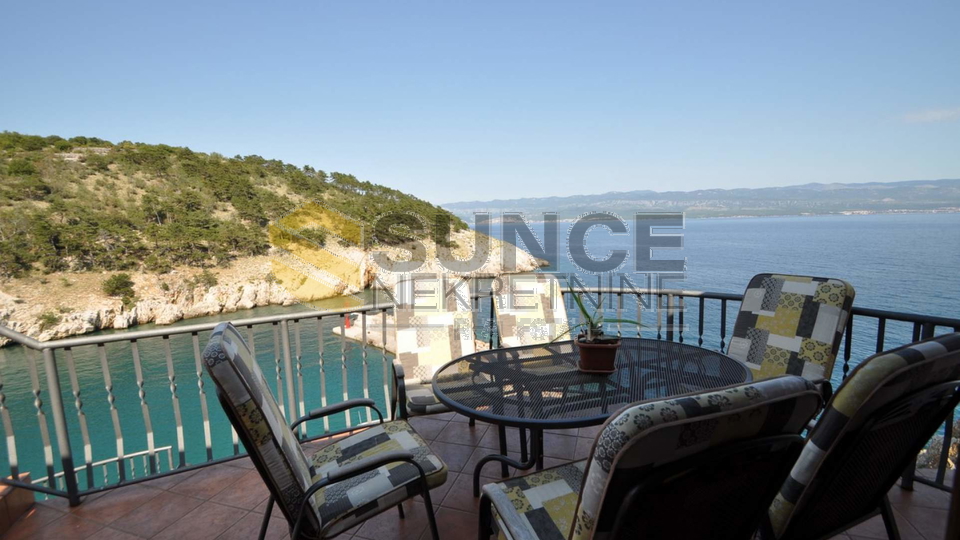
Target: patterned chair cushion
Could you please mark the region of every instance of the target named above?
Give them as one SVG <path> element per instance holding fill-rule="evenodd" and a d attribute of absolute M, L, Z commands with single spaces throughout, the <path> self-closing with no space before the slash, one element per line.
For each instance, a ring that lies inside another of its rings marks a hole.
<path fill-rule="evenodd" d="M 297 519 L 304 494 L 312 483 L 310 467 L 293 432 L 288 427 L 286 421 L 275 400 L 257 363 L 238 331 L 230 323 L 221 323 L 215 329 L 202 355 L 206 369 L 221 394 L 224 406 L 230 408 L 231 415 L 239 422 L 234 426 L 251 445 L 246 450 L 268 469 L 272 493 L 277 494 L 276 503 L 291 524 Z M 314 534 L 319 528 L 319 514 L 305 516 L 305 532 Z"/>
<path fill-rule="evenodd" d="M 372 516 L 389 509 L 420 492 L 418 470 L 410 463 L 398 463 L 388 465 L 348 480 L 327 487 L 317 492 L 312 501 L 321 519 L 323 536 L 330 537 L 348 529 Z M 371 427 L 362 432 L 337 441 L 319 450 L 312 458 L 315 471 L 314 482 L 343 466 L 371 456 L 390 451 L 406 451 L 412 453 L 427 475 L 427 483 L 431 489 L 446 482 L 447 468 L 440 458 L 434 455 L 420 436 L 404 421 L 398 420 Z"/>
<path fill-rule="evenodd" d="M 500 537 L 510 540 L 566 539 L 571 528 L 586 466 L 586 459 L 494 484 L 488 484 L 483 487 L 483 492 L 492 502 L 493 520 Z"/>
<path fill-rule="evenodd" d="M 407 411 L 411 416 L 443 413 L 450 411 L 444 404 L 440 403 L 432 389 L 431 383 L 425 384 L 419 381 L 405 382 L 405 389 L 407 400 Z"/>
<path fill-rule="evenodd" d="M 644 402 L 625 408 L 606 422 L 587 461 L 583 485 L 570 538 L 580 540 L 603 537 L 609 533 L 607 514 L 615 515 L 619 503 L 632 487 L 638 474 L 726 443 L 747 438 L 800 433 L 821 406 L 820 394 L 811 382 L 796 376 L 783 376 L 775 378 L 666 400 Z"/>
<path fill-rule="evenodd" d="M 960 379 L 960 333 L 953 333 L 912 344 L 872 356 L 855 368 L 839 388 L 811 433 L 798 461 L 770 509 L 769 515 L 774 533 L 779 538 L 789 525 L 792 517 L 813 494 L 807 488 L 825 461 L 843 437 L 861 427 L 872 413 L 885 405 L 929 386 Z"/>
<path fill-rule="evenodd" d="M 751 279 L 745 292 L 728 350 L 728 355 L 746 363 L 752 371 L 755 380 L 786 374 L 798 375 L 814 381 L 830 378 L 855 295 L 854 289 L 849 283 L 835 279 L 786 275 L 760 274 Z"/>
<path fill-rule="evenodd" d="M 568 330 L 569 326 L 560 283 L 554 275 L 534 273 L 504 276 L 500 278 L 500 288 L 494 299 L 500 343 L 502 347 L 515 347 L 547 343 Z"/>

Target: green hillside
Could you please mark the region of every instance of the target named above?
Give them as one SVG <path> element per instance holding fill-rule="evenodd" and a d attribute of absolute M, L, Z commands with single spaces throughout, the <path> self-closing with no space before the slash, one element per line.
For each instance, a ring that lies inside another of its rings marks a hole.
<path fill-rule="evenodd" d="M 430 235 L 442 239 L 450 228 L 461 229 L 467 225 L 448 212 L 398 190 L 359 180 L 352 175 L 297 166 L 253 155 L 228 158 L 216 153 L 204 154 L 181 147 L 125 142 L 115 144 L 95 137 L 44 137 L 5 132 L 0 133 L 0 275 L 9 277 L 34 272 L 128 270 L 164 272 L 178 265 L 201 266 L 222 265 L 237 257 L 264 254 L 269 247 L 266 225 L 307 200 L 318 200 L 370 225 L 382 214 L 395 211 L 415 213 L 429 220 Z"/>

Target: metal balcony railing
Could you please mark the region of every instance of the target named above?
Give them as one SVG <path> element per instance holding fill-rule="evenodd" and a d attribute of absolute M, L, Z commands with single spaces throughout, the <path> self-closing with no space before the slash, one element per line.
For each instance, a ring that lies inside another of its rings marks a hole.
<path fill-rule="evenodd" d="M 208 406 L 207 391 L 209 380 L 201 364 L 201 349 L 216 322 L 40 342 L 0 325 L 0 334 L 22 346 L 0 349 L 0 413 L 5 439 L 0 454 L 6 460 L 3 483 L 23 487 L 50 496 L 66 497 L 75 506 L 84 495 L 244 456 L 243 449 L 218 405 Z M 373 399 L 390 417 L 394 416 L 391 355 L 367 342 L 368 326 L 375 315 L 382 337 L 388 334 L 387 316 L 393 306 L 383 303 L 339 310 L 309 311 L 234 320 L 274 387 L 275 396 L 287 418 L 295 418 L 312 408 L 359 396 Z M 609 332 L 685 342 L 720 350 L 725 349 L 741 295 L 700 291 L 581 287 L 574 287 L 611 314 L 640 321 L 641 325 L 610 325 Z M 833 378 L 836 386 L 855 364 L 870 354 L 945 332 L 960 331 L 960 319 L 854 307 Z M 298 434 L 305 442 L 372 422 L 368 411 L 354 411 L 323 420 L 322 429 L 301 427 Z M 498 343 L 491 292 L 478 286 L 472 295 L 479 338 L 497 347 Z M 952 419 L 944 427 L 945 442 L 935 480 L 915 479 L 944 489 Z M 358 344 L 345 338 L 347 324 L 359 324 L 362 337 Z M 27 483 L 17 480 L 19 473 L 29 470 L 35 474 L 45 468 L 46 476 Z M 565 290 L 568 312 L 576 320 L 572 300 Z M 179 388 L 185 377 L 193 389 Z M 33 461 L 25 467 L 22 457 Z"/>

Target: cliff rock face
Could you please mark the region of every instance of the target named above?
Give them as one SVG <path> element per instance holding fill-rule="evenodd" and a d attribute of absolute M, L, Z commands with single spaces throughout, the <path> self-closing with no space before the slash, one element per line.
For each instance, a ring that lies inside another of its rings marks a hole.
<path fill-rule="evenodd" d="M 252 257 L 235 261 L 229 268 L 214 270 L 218 284 L 209 287 L 197 284 L 198 269 L 184 268 L 164 275 L 132 273 L 137 300 L 131 305 L 124 306 L 122 300 L 104 295 L 99 289 L 107 274 L 60 274 L 9 281 L 0 285 L 0 325 L 43 341 L 57 339 L 104 329 L 122 329 L 145 323 L 170 324 L 181 320 L 271 305 L 290 305 L 299 301 L 292 293 L 272 277 L 270 257 Z M 503 242 L 491 238 L 480 241 L 484 264 L 477 270 L 457 274 L 478 277 L 536 270 L 542 263 L 521 249 L 516 249 L 516 268 L 504 268 L 501 259 L 505 246 Z M 363 287 L 392 288 L 396 286 L 397 274 L 382 271 L 366 253 L 356 248 L 342 248 L 345 256 L 360 263 Z M 476 241 L 472 231 L 461 231 L 451 236 L 457 245 L 452 255 L 464 261 L 474 255 Z M 431 242 L 426 242 L 427 260 L 418 272 L 447 272 L 437 260 L 437 247 Z M 400 249 L 388 249 L 391 259 L 401 260 L 405 252 Z M 357 287 L 336 290 L 335 294 L 350 294 L 358 292 Z M 0 346 L 8 341 L 0 338 Z"/>
<path fill-rule="evenodd" d="M 261 279 L 245 283 L 233 283 L 205 288 L 201 287 L 191 288 L 184 286 L 179 287 L 171 294 L 144 298 L 128 308 L 124 306 L 120 300 L 104 298 L 95 305 L 60 315 L 57 324 L 45 324 L 37 317 L 21 318 L 15 304 L 0 299 L 0 324 L 43 341 L 66 337 L 104 329 L 122 329 L 145 323 L 170 324 L 184 319 L 271 305 L 290 305 L 296 301 L 281 286 Z"/>

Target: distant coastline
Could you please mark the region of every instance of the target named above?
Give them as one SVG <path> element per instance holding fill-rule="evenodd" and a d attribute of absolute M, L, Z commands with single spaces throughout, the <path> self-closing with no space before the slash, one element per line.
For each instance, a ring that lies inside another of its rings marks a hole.
<path fill-rule="evenodd" d="M 833 212 L 815 213 L 758 214 L 747 214 L 723 216 L 687 215 L 684 219 L 712 220 L 725 219 L 747 219 L 770 218 L 799 217 L 820 217 L 843 216 L 890 215 L 935 214 L 953 214 L 960 213 L 960 207 L 945 207 L 934 209 L 903 209 L 881 210 L 850 210 Z M 571 223 L 578 220 L 575 218 L 559 218 L 557 223 Z M 499 218 L 490 218 L 489 224 L 500 224 L 503 220 Z M 527 223 L 544 223 L 543 219 L 527 219 Z M 668 210 L 652 209 L 649 212 L 664 212 Z M 473 226 L 472 222 L 467 219 L 467 223 Z M 504 210 L 505 213 L 513 210 Z"/>

